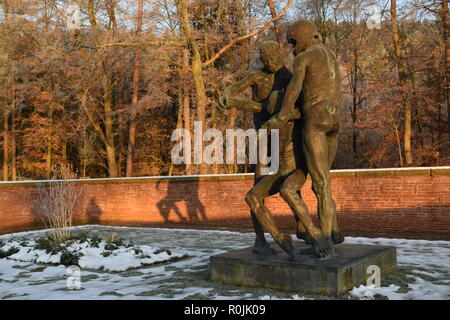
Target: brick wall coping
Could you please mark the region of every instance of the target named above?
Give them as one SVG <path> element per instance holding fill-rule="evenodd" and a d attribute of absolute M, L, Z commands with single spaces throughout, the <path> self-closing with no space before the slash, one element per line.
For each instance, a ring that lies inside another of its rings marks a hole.
<path fill-rule="evenodd" d="M 100 184 L 121 183 L 159 182 L 178 181 L 213 181 L 236 180 L 252 180 L 254 173 L 241 173 L 239 174 L 219 174 L 197 175 L 154 176 L 111 178 L 87 178 L 68 180 L 76 183 L 87 184 L 92 184 L 96 183 Z M 439 167 L 418 167 L 396 168 L 364 169 L 345 169 L 331 170 L 331 177 L 375 177 L 398 176 L 413 176 L 418 175 L 423 176 L 450 175 L 450 166 L 443 166 Z M 25 181 L 0 181 L 0 188 L 21 187 L 34 187 L 38 185 L 47 184 L 52 180 L 27 180 Z"/>

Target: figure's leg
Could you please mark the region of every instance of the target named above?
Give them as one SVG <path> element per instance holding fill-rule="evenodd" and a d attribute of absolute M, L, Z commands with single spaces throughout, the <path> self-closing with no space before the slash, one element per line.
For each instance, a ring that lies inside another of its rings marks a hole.
<path fill-rule="evenodd" d="M 313 240 L 309 235 L 303 223 L 296 213 L 294 213 L 294 217 L 296 221 L 296 227 L 297 225 L 296 231 L 296 235 L 297 239 L 303 240 L 308 244 L 313 244 Z M 301 194 L 302 193 L 298 192 L 299 197 L 301 198 Z M 308 211 L 307 207 L 306 208 Z"/>
<path fill-rule="evenodd" d="M 304 223 L 298 210 L 304 210 L 309 217 L 308 208 L 301 198 L 301 189 L 306 181 L 307 172 L 306 163 L 302 151 L 299 128 L 295 127 L 299 123 L 292 122 L 288 122 L 284 128 L 284 132 L 288 136 L 282 136 L 285 143 L 284 155 L 282 162 L 282 166 L 285 170 L 281 170 L 284 180 L 280 190 L 281 197 L 289 204 L 290 192 L 296 193 L 294 201 L 298 201 L 297 205 L 294 207 L 290 205 L 291 210 L 296 220 L 297 229 L 296 230 L 296 234 L 297 238 L 311 244 L 311 238 L 306 230 Z"/>
<path fill-rule="evenodd" d="M 335 133 L 328 135 L 327 134 L 328 152 L 328 160 L 329 168 L 331 169 L 332 164 L 334 160 L 336 154 L 338 142 L 338 138 L 337 129 Z M 341 232 L 340 231 L 337 222 L 336 210 L 334 210 L 333 220 L 332 231 L 332 239 L 334 244 L 339 244 L 344 242 L 345 238 Z"/>
<path fill-rule="evenodd" d="M 307 232 L 302 220 L 300 218 L 298 214 L 290 208 L 293 213 L 294 217 L 296 221 L 296 235 L 297 239 L 304 240 L 307 244 L 312 244 L 312 239 Z M 304 201 L 301 198 L 301 193 L 300 191 L 304 183 L 305 182 L 298 184 L 296 191 L 302 202 Z M 305 204 L 301 207 L 303 208 L 309 213 L 306 204 Z M 282 192 L 282 187 L 284 184 L 279 188 L 278 192 Z M 287 177 L 285 176 L 281 178 L 283 179 L 284 182 Z M 294 169 L 292 173 L 296 171 Z"/>
<path fill-rule="evenodd" d="M 260 224 L 266 232 L 270 233 L 273 238 L 280 246 L 283 250 L 287 252 L 291 259 L 296 259 L 295 249 L 292 245 L 292 240 L 290 236 L 285 234 L 282 234 L 277 227 L 270 211 L 264 204 L 264 198 L 278 191 L 282 182 L 281 175 L 279 172 L 278 174 L 265 176 L 247 193 L 245 200 L 255 215 Z"/>
<path fill-rule="evenodd" d="M 255 233 L 255 241 L 253 247 L 253 252 L 258 254 L 265 255 L 277 255 L 277 251 L 270 247 L 270 245 L 265 238 L 264 234 L 264 230 L 252 209 L 250 212 Z M 262 164 L 257 164 L 256 166 L 254 180 L 254 186 L 258 185 L 257 184 L 264 176 L 261 175 L 261 170 Z"/>
<path fill-rule="evenodd" d="M 317 239 L 321 238 L 321 230 L 314 226 L 313 222 L 309 213 L 308 207 L 301 197 L 299 191 L 302 187 L 306 181 L 306 176 L 305 171 L 298 169 L 289 176 L 284 182 L 281 188 L 280 193 L 282 197 L 290 207 L 295 216 L 297 221 L 300 221 L 302 225 L 306 230 L 305 234 L 310 236 L 306 238 L 307 239 L 303 238 L 304 234 L 299 234 L 299 229 L 297 232 L 297 237 L 305 239 L 305 241 L 313 241 Z"/>
<path fill-rule="evenodd" d="M 316 243 L 315 245 L 317 253 L 321 256 L 326 256 L 334 252 L 334 248 L 331 236 L 335 212 L 335 204 L 332 198 L 331 193 L 329 166 L 329 158 L 328 143 L 326 133 L 327 124 L 332 123 L 326 121 L 331 118 L 326 113 L 320 112 L 320 106 L 315 106 L 319 108 L 318 112 L 313 115 L 313 119 L 309 119 L 309 123 L 306 123 L 303 132 L 303 150 L 305 155 L 307 167 L 312 179 L 312 188 L 317 198 L 318 204 L 317 208 L 320 227 L 322 234 L 320 239 L 315 239 Z M 311 109 L 309 113 L 314 113 Z M 311 234 L 312 238 L 316 236 Z"/>

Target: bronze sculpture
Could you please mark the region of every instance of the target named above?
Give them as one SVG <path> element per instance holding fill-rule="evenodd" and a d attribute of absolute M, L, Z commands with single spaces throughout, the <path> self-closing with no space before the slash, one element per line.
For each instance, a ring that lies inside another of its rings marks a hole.
<path fill-rule="evenodd" d="M 254 123 L 256 130 L 280 108 L 283 95 L 292 75 L 283 65 L 283 59 L 281 49 L 275 41 L 265 41 L 260 48 L 260 57 L 264 65 L 263 69 L 248 73 L 242 80 L 224 90 L 224 94 L 219 99 L 219 104 L 222 109 L 233 108 L 244 111 L 254 112 Z M 254 186 L 247 195 L 246 200 L 250 207 L 256 237 L 253 249 L 255 253 L 266 255 L 276 254 L 276 251 L 272 249 L 264 236 L 264 231 L 259 220 L 265 218 L 263 213 L 268 211 L 263 202 L 264 198 L 279 192 L 284 179 L 297 168 L 294 153 L 294 148 L 299 143 L 293 143 L 292 139 L 294 127 L 298 127 L 298 121 L 293 121 L 299 118 L 299 109 L 293 109 L 293 113 L 289 117 L 291 121 L 280 131 L 280 165 L 279 172 L 274 175 L 262 176 L 260 171 L 262 165 L 258 162 L 255 172 Z M 269 223 L 264 227 L 278 242 L 282 243 L 280 233 L 274 223 Z M 308 242 L 308 237 L 299 217 L 295 216 L 297 221 L 297 237 Z M 251 86 L 253 90 L 253 100 L 237 95 Z"/>
<path fill-rule="evenodd" d="M 293 246 L 291 237 L 280 232 L 275 223 L 270 212 L 264 204 L 264 198 L 279 192 L 290 207 L 297 221 L 297 237 L 313 244 L 316 254 L 320 257 L 325 257 L 334 252 L 334 244 L 342 243 L 344 239 L 337 226 L 335 204 L 331 196 L 330 179 L 329 170 L 336 154 L 339 123 L 340 73 L 336 59 L 332 52 L 326 48 L 315 25 L 307 20 L 298 20 L 288 28 L 288 42 L 294 46 L 294 72 L 293 77 L 282 65 L 281 51 L 275 42 L 265 42 L 261 48 L 261 59 L 266 67 L 262 70 L 250 74 L 235 85 L 225 90 L 225 95 L 218 100 L 222 107 L 229 106 L 255 113 L 255 128 L 280 129 L 280 170 L 276 174 L 262 177 L 256 172 L 254 185 L 245 198 L 251 210 L 256 236 L 253 251 L 260 254 L 272 254 L 273 252 L 264 237 L 263 230 L 269 232 L 275 240 L 291 259 L 296 260 L 298 255 Z M 309 173 L 311 175 L 314 192 L 318 201 L 319 228 L 314 226 L 306 205 L 302 199 L 300 191 Z M 253 87 L 255 101 L 250 99 L 233 96 L 249 86 Z M 261 126 L 261 118 L 276 113 Z M 279 70 L 283 70 L 284 77 L 276 77 Z M 286 88 L 286 80 L 290 81 Z"/>
<path fill-rule="evenodd" d="M 334 252 L 334 243 L 340 243 L 345 240 L 338 228 L 336 218 L 336 207 L 331 195 L 330 176 L 329 170 L 336 154 L 339 129 L 340 110 L 339 106 L 340 90 L 340 77 L 339 66 L 334 55 L 324 44 L 316 26 L 308 20 L 298 20 L 291 25 L 288 30 L 288 42 L 294 46 L 295 59 L 293 76 L 286 90 L 280 111 L 261 127 L 269 129 L 280 128 L 286 125 L 299 97 L 304 100 L 300 106 L 301 118 L 301 143 L 306 166 L 299 168 L 287 178 L 282 187 L 283 198 L 297 215 L 301 216 L 302 222 L 313 241 L 316 252 L 321 257 L 325 257 Z M 309 217 L 304 212 L 304 203 L 297 193 L 304 183 L 304 178 L 307 174 L 311 174 L 313 192 L 315 193 L 318 203 L 318 213 L 320 228 L 316 228 Z M 295 255 L 295 251 L 290 256 Z"/>

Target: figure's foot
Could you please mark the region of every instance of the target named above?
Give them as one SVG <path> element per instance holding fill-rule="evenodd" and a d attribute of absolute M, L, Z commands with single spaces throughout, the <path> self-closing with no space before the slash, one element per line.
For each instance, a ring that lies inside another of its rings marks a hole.
<path fill-rule="evenodd" d="M 345 237 L 343 235 L 340 231 L 332 231 L 331 237 L 332 237 L 333 244 L 339 244 L 344 242 L 345 241 Z"/>
<path fill-rule="evenodd" d="M 335 252 L 333 243 L 331 237 L 326 237 L 316 240 L 314 240 L 314 249 L 318 257 L 323 258 L 327 257 Z"/>
<path fill-rule="evenodd" d="M 296 261 L 297 261 L 299 257 L 297 252 L 292 244 L 292 240 L 291 236 L 287 235 L 282 235 L 282 240 L 277 242 L 284 251 L 288 254 L 289 258 L 289 260 Z"/>
<path fill-rule="evenodd" d="M 308 244 L 313 244 L 314 242 L 312 238 L 311 238 L 307 232 L 303 232 L 297 231 L 296 236 L 298 239 L 303 240 Z"/>
<path fill-rule="evenodd" d="M 277 255 L 277 251 L 275 249 L 271 248 L 270 244 L 266 241 L 259 240 L 255 240 L 255 242 L 252 251 L 257 254 L 262 255 L 268 256 L 271 255 Z"/>

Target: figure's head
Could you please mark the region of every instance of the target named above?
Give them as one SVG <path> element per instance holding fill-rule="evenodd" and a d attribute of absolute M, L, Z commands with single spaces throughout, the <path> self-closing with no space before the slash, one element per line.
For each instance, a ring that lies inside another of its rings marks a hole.
<path fill-rule="evenodd" d="M 322 43 L 322 38 L 315 24 L 308 20 L 301 19 L 296 21 L 288 28 L 287 33 L 287 41 L 294 46 L 294 54 L 296 55 L 304 51 L 309 47 L 317 43 Z"/>
<path fill-rule="evenodd" d="M 274 41 L 264 41 L 259 48 L 260 56 L 261 60 L 266 68 L 271 72 L 275 72 L 279 70 L 283 65 L 283 56 L 280 47 L 278 43 Z"/>

